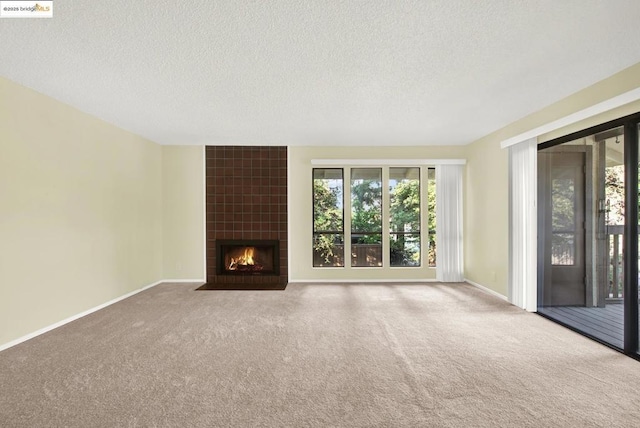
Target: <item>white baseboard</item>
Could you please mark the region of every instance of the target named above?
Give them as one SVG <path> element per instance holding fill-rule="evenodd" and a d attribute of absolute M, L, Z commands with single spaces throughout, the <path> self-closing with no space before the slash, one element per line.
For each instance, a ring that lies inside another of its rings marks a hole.
<path fill-rule="evenodd" d="M 390 283 L 394 284 L 411 283 L 425 283 L 440 282 L 435 279 L 325 279 L 327 280 L 321 279 L 315 279 L 311 280 L 289 280 L 288 282 L 289 284 L 302 283 L 312 283 L 316 284 L 329 283 L 360 283 L 364 284 L 371 283 Z"/>
<path fill-rule="evenodd" d="M 40 335 L 73 321 L 83 317 L 106 307 L 132 296 L 143 291 L 165 282 L 170 282 L 166 280 L 161 280 L 148 285 L 102 304 L 75 315 L 48 326 L 31 333 L 9 342 L 0 345 L 0 352 L 4 350 L 19 344 Z M 176 282 L 175 280 L 171 280 L 171 282 Z"/>
<path fill-rule="evenodd" d="M 484 286 L 465 278 L 465 280 L 464 281 L 482 290 L 487 293 L 499 298 L 505 301 L 509 301 L 507 297 L 489 288 Z"/>
<path fill-rule="evenodd" d="M 203 279 L 165 279 L 160 282 L 165 283 L 204 283 L 207 281 Z"/>

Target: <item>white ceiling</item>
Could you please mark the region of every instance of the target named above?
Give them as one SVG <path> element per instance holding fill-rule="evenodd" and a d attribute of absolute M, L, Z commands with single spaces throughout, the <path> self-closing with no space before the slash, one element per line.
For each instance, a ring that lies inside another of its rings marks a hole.
<path fill-rule="evenodd" d="M 467 144 L 503 126 L 640 61 L 640 2 L 636 0 L 441 0 L 302 1 L 298 0 L 188 0 L 55 0 L 53 19 L 0 19 L 0 75 L 48 95 L 161 144 L 354 145 L 426 145 Z"/>

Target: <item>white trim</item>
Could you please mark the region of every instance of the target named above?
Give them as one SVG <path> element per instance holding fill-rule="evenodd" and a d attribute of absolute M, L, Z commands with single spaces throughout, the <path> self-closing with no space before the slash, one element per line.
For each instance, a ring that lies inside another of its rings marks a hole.
<path fill-rule="evenodd" d="M 589 107 L 569 115 L 509 138 L 501 142 L 501 148 L 506 148 L 532 138 L 536 138 L 541 135 L 594 116 L 635 101 L 640 100 L 640 87 L 632 90 Z"/>
<path fill-rule="evenodd" d="M 392 283 L 396 284 L 407 283 L 435 283 L 442 282 L 435 279 L 314 279 L 312 280 L 290 280 L 287 284 L 303 283 L 307 284 L 312 283 L 320 284 L 325 283 L 358 283 L 362 284 L 373 283 Z"/>
<path fill-rule="evenodd" d="M 311 165 L 370 165 L 393 166 L 405 166 L 428 165 L 466 165 L 466 159 L 311 159 Z"/>
<path fill-rule="evenodd" d="M 505 296 L 487 287 L 470 280 L 465 278 L 464 281 L 469 284 L 479 289 L 500 299 L 508 302 L 508 298 Z"/>
<path fill-rule="evenodd" d="M 161 280 L 148 285 L 116 298 L 97 306 L 48 326 L 9 342 L 2 345 L 0 345 L 0 352 L 14 346 L 40 335 L 83 317 L 120 301 L 146 290 L 162 283 L 166 280 Z"/>
<path fill-rule="evenodd" d="M 165 283 L 203 283 L 207 281 L 204 279 L 164 279 L 160 282 Z"/>

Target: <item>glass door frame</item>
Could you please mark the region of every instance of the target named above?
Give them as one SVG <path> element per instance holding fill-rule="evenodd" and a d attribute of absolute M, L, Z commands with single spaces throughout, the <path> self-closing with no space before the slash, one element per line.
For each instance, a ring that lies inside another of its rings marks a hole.
<path fill-rule="evenodd" d="M 624 121 L 624 136 L 625 190 L 625 217 L 629 221 L 625 221 L 624 238 L 624 243 L 623 247 L 625 268 L 624 273 L 624 350 L 625 354 L 638 356 L 638 331 L 639 327 L 638 288 L 638 177 L 639 148 L 638 131 L 640 119 L 636 118 L 635 120 Z"/>
<path fill-rule="evenodd" d="M 623 352 L 627 355 L 640 360 L 639 341 L 639 311 L 638 307 L 639 279 L 639 267 L 638 260 L 639 250 L 638 241 L 639 235 L 638 231 L 640 223 L 638 205 L 639 200 L 638 191 L 640 152 L 639 146 L 638 129 L 640 125 L 640 112 L 629 115 L 538 144 L 538 150 L 542 150 L 617 127 L 624 126 L 624 156 L 625 178 L 625 217 L 623 251 L 624 255 L 624 343 Z"/>

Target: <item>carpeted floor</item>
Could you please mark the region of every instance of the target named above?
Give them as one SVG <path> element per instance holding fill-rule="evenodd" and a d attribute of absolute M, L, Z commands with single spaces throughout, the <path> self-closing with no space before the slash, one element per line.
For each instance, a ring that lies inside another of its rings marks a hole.
<path fill-rule="evenodd" d="M 381 285 L 312 285 L 290 284 L 285 291 L 234 291 L 194 292 L 197 285 L 162 284 L 109 307 L 0 353 L 0 427 L 467 427 L 640 427 L 640 363 L 557 325 L 537 315 L 526 313 L 467 284 Z"/>

